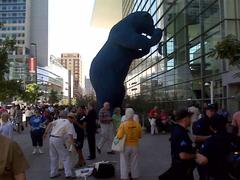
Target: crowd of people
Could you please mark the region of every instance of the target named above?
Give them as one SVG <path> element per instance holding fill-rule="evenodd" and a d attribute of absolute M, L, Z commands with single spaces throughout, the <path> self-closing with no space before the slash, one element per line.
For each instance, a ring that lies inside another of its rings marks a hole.
<path fill-rule="evenodd" d="M 86 165 L 86 160 L 95 160 L 97 151 L 101 155 L 104 145 L 108 155 L 117 153 L 112 150 L 112 143 L 115 136 L 120 139 L 125 138 L 125 148 L 120 154 L 120 169 L 121 179 L 137 179 L 140 177 L 139 164 L 139 155 L 138 151 L 139 141 L 142 135 L 142 123 L 132 107 L 128 106 L 123 112 L 120 107 L 112 108 L 110 102 L 105 102 L 97 114 L 94 104 L 90 103 L 86 106 L 73 107 L 65 106 L 52 106 L 30 107 L 12 106 L 10 110 L 1 111 L 1 115 L 0 138 L 5 139 L 0 141 L 10 145 L 0 150 L 7 156 L 14 157 L 14 151 L 18 151 L 22 160 L 22 166 L 12 167 L 12 173 L 6 173 L 4 169 L 0 165 L 0 179 L 15 176 L 15 180 L 19 177 L 24 177 L 25 170 L 29 167 L 19 146 L 11 140 L 13 135 L 13 131 L 20 133 L 29 127 L 33 149 L 32 154 L 43 154 L 43 140 L 49 138 L 50 178 L 55 178 L 60 176 L 59 169 L 63 168 L 67 179 L 75 178 L 72 168 L 80 168 Z M 172 132 L 170 140 L 171 145 L 172 167 L 158 178 L 161 180 L 194 180 L 193 171 L 196 167 L 199 174 L 200 180 L 231 180 L 228 172 L 230 171 L 226 165 L 225 158 L 230 152 L 239 148 L 238 138 L 234 138 L 240 135 L 240 113 L 236 112 L 233 116 L 232 125 L 232 133 L 227 132 L 227 124 L 229 121 L 229 114 L 225 111 L 223 107 L 219 109 L 213 104 L 207 104 L 201 113 L 199 109 L 194 105 L 182 110 L 175 111 L 170 115 L 164 110 L 159 111 L 157 106 L 150 110 L 148 114 L 148 120 L 150 127 L 150 131 L 152 135 L 158 134 L 160 130 L 164 134 L 168 131 Z M 85 136 L 88 142 L 89 157 L 84 157 L 82 150 L 83 149 Z M 75 151 L 78 157 L 77 163 L 72 166 L 71 153 Z M 96 143 L 96 134 L 98 130 L 100 126 L 100 140 Z M 6 161 L 5 166 L 15 163 Z M 23 113 L 26 119 L 25 124 L 23 121 Z M 11 161 L 11 158 L 6 158 Z"/>

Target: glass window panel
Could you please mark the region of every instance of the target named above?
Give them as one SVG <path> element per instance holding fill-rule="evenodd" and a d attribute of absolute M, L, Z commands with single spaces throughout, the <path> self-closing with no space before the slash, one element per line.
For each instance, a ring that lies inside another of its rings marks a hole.
<path fill-rule="evenodd" d="M 205 31 L 217 24 L 220 20 L 220 13 L 218 1 L 212 5 L 202 14 L 204 30 Z M 207 7 L 207 3 L 209 6 L 209 2 L 205 1 L 204 0 L 203 4 L 205 3 Z"/>

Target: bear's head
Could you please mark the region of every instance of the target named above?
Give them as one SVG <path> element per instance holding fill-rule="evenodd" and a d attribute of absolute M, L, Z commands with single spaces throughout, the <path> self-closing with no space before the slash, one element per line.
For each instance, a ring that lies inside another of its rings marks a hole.
<path fill-rule="evenodd" d="M 152 17 L 148 12 L 142 11 L 137 11 L 139 12 L 135 12 L 129 15 L 125 18 L 125 21 L 130 22 L 132 23 L 132 27 L 134 28 L 137 33 L 142 34 L 142 33 L 146 34 L 150 36 L 153 34 L 155 27 L 154 28 L 154 23 Z"/>

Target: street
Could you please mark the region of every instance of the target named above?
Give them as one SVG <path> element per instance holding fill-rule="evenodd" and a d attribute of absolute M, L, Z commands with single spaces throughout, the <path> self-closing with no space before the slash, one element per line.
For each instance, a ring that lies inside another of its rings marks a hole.
<path fill-rule="evenodd" d="M 170 135 L 161 135 L 152 136 L 149 134 L 144 134 L 140 142 L 140 166 L 141 178 L 139 179 L 146 180 L 157 180 L 158 175 L 159 175 L 170 167 L 170 144 L 168 140 Z M 48 144 L 48 140 L 44 140 L 44 150 L 45 154 L 41 155 L 37 154 L 38 155 L 32 155 L 32 149 L 31 140 L 30 136 L 29 129 L 25 129 L 25 131 L 21 134 L 14 134 L 14 139 L 19 143 L 23 150 L 25 155 L 29 162 L 30 168 L 27 172 L 27 180 L 42 180 L 49 179 L 49 164 Z M 107 161 L 116 161 L 116 175 L 113 179 L 120 179 L 119 164 L 119 154 L 111 155 L 107 155 L 106 151 L 103 149 L 101 154 L 97 154 L 97 159 L 93 161 L 87 161 L 87 165 L 91 165 L 92 163 L 104 160 Z M 84 145 L 84 156 L 87 157 L 88 153 L 88 145 L 86 139 Z M 64 179 L 64 172 L 61 172 L 62 176 L 56 179 L 61 180 L 59 179 Z M 95 179 L 94 177 L 89 177 L 88 180 Z"/>

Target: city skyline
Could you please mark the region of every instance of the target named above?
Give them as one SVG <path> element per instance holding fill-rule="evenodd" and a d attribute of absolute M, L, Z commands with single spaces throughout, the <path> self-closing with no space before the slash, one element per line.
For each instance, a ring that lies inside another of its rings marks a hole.
<path fill-rule="evenodd" d="M 94 0 L 87 1 L 79 0 L 58 0 L 57 4 L 55 0 L 50 0 L 49 3 L 49 56 L 53 55 L 60 58 L 62 53 L 78 53 L 81 55 L 83 64 L 83 75 L 89 77 L 89 70 L 91 62 L 94 57 L 98 52 L 107 39 L 109 29 L 98 29 L 90 26 L 90 22 L 92 14 L 94 4 Z"/>

